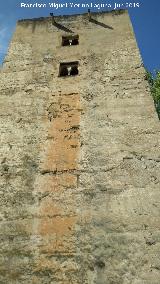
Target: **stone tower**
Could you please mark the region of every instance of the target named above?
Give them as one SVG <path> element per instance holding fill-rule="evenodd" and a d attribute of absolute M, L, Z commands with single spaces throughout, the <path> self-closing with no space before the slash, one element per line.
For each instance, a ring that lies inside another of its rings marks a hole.
<path fill-rule="evenodd" d="M 1 112 L 1 193 L 0 222 L 0 284 L 160 284 L 160 154 L 159 150 L 160 132 L 158 119 L 145 77 L 145 73 L 128 14 L 125 10 L 112 12 L 43 18 L 19 21 L 8 51 L 0 76 Z"/>

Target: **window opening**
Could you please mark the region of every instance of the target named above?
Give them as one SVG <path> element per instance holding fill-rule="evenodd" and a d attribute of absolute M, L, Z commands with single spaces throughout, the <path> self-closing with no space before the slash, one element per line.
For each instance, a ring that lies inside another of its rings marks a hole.
<path fill-rule="evenodd" d="M 73 35 L 75 36 L 71 35 L 69 36 L 62 36 L 62 46 L 66 46 L 77 45 L 79 44 L 79 36 L 77 35 Z"/>
<path fill-rule="evenodd" d="M 59 75 L 60 77 L 69 76 L 73 76 L 78 75 L 78 61 L 74 61 L 76 62 L 72 62 L 60 63 L 59 71 Z"/>

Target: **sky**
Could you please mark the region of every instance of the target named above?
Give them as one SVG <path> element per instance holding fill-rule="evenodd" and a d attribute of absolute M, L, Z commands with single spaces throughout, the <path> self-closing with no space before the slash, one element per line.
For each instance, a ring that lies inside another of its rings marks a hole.
<path fill-rule="evenodd" d="M 87 12 L 87 8 L 82 8 L 82 2 L 93 6 L 97 4 L 105 4 L 107 7 L 99 9 L 98 5 L 94 8 L 91 8 L 91 11 L 96 12 L 103 10 L 107 11 L 115 8 L 115 3 L 122 5 L 121 8 L 126 8 L 128 9 L 131 20 L 136 38 L 140 51 L 144 65 L 148 70 L 154 73 L 155 70 L 160 70 L 160 0 L 131 0 L 127 1 L 123 0 L 5 0 L 1 0 L 0 7 L 0 65 L 1 65 L 7 52 L 8 46 L 11 39 L 16 26 L 16 22 L 18 19 L 29 18 L 43 17 L 48 16 L 51 12 L 55 15 L 78 14 Z M 46 4 L 47 7 L 41 8 L 31 8 L 21 7 L 21 3 L 28 4 L 33 4 L 37 3 L 42 4 Z M 67 3 L 68 7 L 58 7 L 58 9 L 56 5 L 64 4 Z M 127 7 L 127 3 L 131 3 L 133 7 L 135 2 L 136 7 L 128 8 Z M 76 4 L 80 4 L 80 7 L 71 7 L 70 3 Z M 55 3 L 55 7 L 50 9 L 49 3 Z M 113 7 L 109 8 L 109 4 Z"/>

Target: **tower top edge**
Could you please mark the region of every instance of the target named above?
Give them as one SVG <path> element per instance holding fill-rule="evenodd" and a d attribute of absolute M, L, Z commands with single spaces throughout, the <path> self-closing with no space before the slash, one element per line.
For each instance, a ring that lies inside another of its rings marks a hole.
<path fill-rule="evenodd" d="M 105 11 L 96 12 L 92 12 L 91 10 L 91 14 L 95 16 L 108 14 L 110 15 L 117 16 L 123 14 L 128 13 L 128 10 L 126 9 L 119 9 L 115 10 Z M 71 18 L 73 19 L 74 18 L 76 19 L 78 17 L 84 17 L 88 14 L 86 13 L 80 13 L 82 14 L 78 14 L 62 15 L 54 16 L 55 19 L 62 19 L 60 20 L 64 19 Z M 16 22 L 19 23 L 30 21 L 33 22 L 31 21 L 39 22 L 47 20 L 51 18 L 51 16 L 47 17 L 42 17 L 34 18 L 20 19 Z"/>

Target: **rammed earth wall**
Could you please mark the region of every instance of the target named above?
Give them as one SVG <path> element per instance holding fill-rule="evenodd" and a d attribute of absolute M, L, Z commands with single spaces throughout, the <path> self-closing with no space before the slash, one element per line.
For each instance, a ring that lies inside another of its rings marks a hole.
<path fill-rule="evenodd" d="M 93 14 L 90 22 L 87 15 L 61 16 L 55 18 L 55 24 L 52 17 L 19 21 L 8 51 L 0 76 L 1 111 L 1 159 L 0 236 L 0 284 L 7 284 L 160 284 L 160 154 L 159 150 L 160 132 L 158 119 L 145 77 L 145 72 L 143 67 L 127 11 L 114 12 Z M 78 76 L 59 77 L 59 63 L 78 61 Z M 79 45 L 71 46 L 61 46 L 62 36 L 73 34 L 79 35 Z"/>

